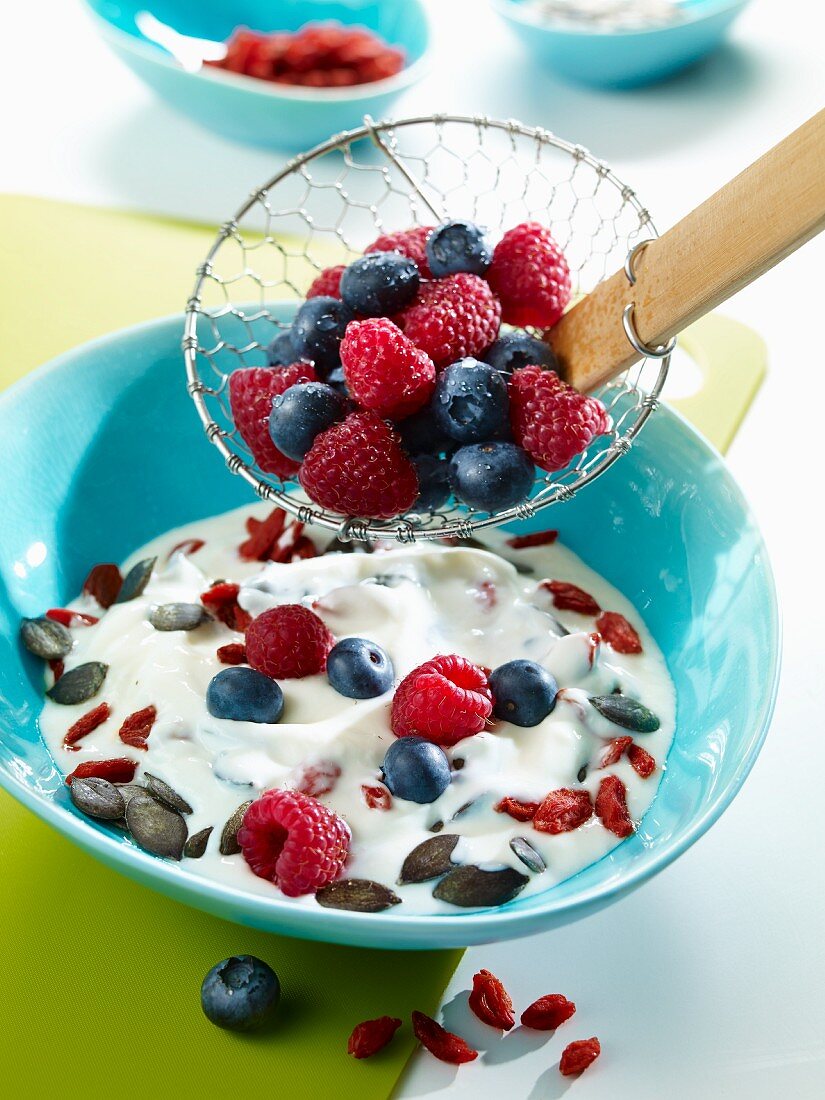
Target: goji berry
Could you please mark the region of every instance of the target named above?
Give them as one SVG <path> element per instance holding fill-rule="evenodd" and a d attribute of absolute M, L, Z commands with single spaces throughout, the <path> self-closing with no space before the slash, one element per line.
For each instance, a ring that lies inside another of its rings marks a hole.
<path fill-rule="evenodd" d="M 616 775 L 609 775 L 602 779 L 597 794 L 595 802 L 595 812 L 605 828 L 621 838 L 629 836 L 633 831 L 634 826 L 627 807 L 625 784 Z"/>
<path fill-rule="evenodd" d="M 516 820 L 522 822 L 531 821 L 534 817 L 536 812 L 541 804 L 536 802 L 528 802 L 517 799 L 510 796 L 505 796 L 494 807 L 495 812 L 507 814 Z"/>
<path fill-rule="evenodd" d="M 156 706 L 151 705 L 129 715 L 123 722 L 119 731 L 119 738 L 123 743 L 138 749 L 144 750 L 148 749 L 147 740 L 157 716 Z"/>
<path fill-rule="evenodd" d="M 49 661 L 49 666 L 53 674 L 54 683 L 58 681 L 63 674 L 65 670 L 64 662 L 60 659 L 53 659 Z"/>
<path fill-rule="evenodd" d="M 72 751 L 77 751 L 76 743 L 98 727 L 107 720 L 110 714 L 109 704 L 103 702 L 82 716 L 73 723 L 64 735 L 63 746 Z"/>
<path fill-rule="evenodd" d="M 430 1017 L 420 1011 L 413 1011 L 412 1016 L 413 1031 L 419 1042 L 438 1059 L 451 1064 L 462 1064 L 476 1059 L 479 1053 L 471 1047 L 459 1036 L 448 1031 Z"/>
<path fill-rule="evenodd" d="M 317 549 L 313 541 L 308 537 L 303 535 L 296 541 L 292 551 L 290 561 L 294 561 L 315 558 L 318 553 Z"/>
<path fill-rule="evenodd" d="M 647 778 L 652 774 L 656 767 L 656 762 L 653 756 L 642 747 L 632 742 L 627 751 L 628 758 L 631 765 L 638 775 L 642 778 Z"/>
<path fill-rule="evenodd" d="M 61 608 L 52 608 L 46 611 L 46 617 L 67 627 L 80 626 L 90 626 L 99 622 L 99 618 L 69 609 Z"/>
<path fill-rule="evenodd" d="M 241 643 L 230 643 L 218 648 L 217 653 L 217 658 L 221 663 L 229 665 L 237 665 L 246 663 L 246 655 L 245 646 Z"/>
<path fill-rule="evenodd" d="M 595 1036 L 588 1039 L 575 1041 L 567 1046 L 562 1053 L 559 1065 L 560 1073 L 565 1076 L 578 1075 L 591 1065 L 598 1057 L 601 1051 L 599 1040 Z"/>
<path fill-rule="evenodd" d="M 633 743 L 632 737 L 628 736 L 620 736 L 607 743 L 606 747 L 601 759 L 600 767 L 605 768 L 611 766 L 619 761 L 622 756 L 629 748 Z"/>
<path fill-rule="evenodd" d="M 93 597 L 102 608 L 107 609 L 117 600 L 122 584 L 122 577 L 118 566 L 112 563 L 101 563 L 93 567 L 89 573 L 83 585 L 83 592 Z"/>
<path fill-rule="evenodd" d="M 551 834 L 557 834 L 574 830 L 586 822 L 593 815 L 593 803 L 587 790 L 561 788 L 549 793 L 539 807 L 533 819 L 533 827 L 539 831 Z"/>
<path fill-rule="evenodd" d="M 615 612 L 603 612 L 597 621 L 596 626 L 603 639 L 617 652 L 623 654 L 639 654 L 644 652 L 639 634 L 624 616 Z"/>
<path fill-rule="evenodd" d="M 557 609 L 573 611 L 585 615 L 598 615 L 601 609 L 598 603 L 589 593 L 572 583 L 554 580 L 540 582 L 540 587 L 550 591 L 553 596 L 553 604 Z"/>
<path fill-rule="evenodd" d="M 67 785 L 71 785 L 73 779 L 95 777 L 105 779 L 114 784 L 132 782 L 137 766 L 135 762 L 127 758 L 114 758 L 100 761 L 87 761 L 82 763 L 64 779 Z"/>
<path fill-rule="evenodd" d="M 575 1014 L 576 1004 L 560 994 L 548 994 L 539 998 L 524 1010 L 521 1016 L 522 1025 L 531 1029 L 547 1031 L 555 1029 Z"/>
<path fill-rule="evenodd" d="M 388 1016 L 383 1016 L 378 1018 L 359 1023 L 353 1030 L 348 1040 L 347 1053 L 358 1059 L 370 1057 L 388 1044 L 402 1023 L 400 1019 Z"/>
<path fill-rule="evenodd" d="M 332 791 L 341 773 L 341 767 L 333 762 L 323 761 L 316 764 L 306 765 L 302 768 L 294 785 L 294 789 L 313 798 L 318 798 Z"/>
<path fill-rule="evenodd" d="M 238 599 L 240 588 L 238 584 L 227 582 L 220 582 L 201 595 L 201 601 L 210 613 L 230 628 L 238 632 L 244 632 L 252 621 L 251 615 L 239 606 Z"/>
<path fill-rule="evenodd" d="M 554 529 L 544 530 L 521 536 L 516 536 L 507 540 L 507 544 L 514 549 L 518 549 L 529 548 L 552 544 L 557 540 L 559 532 Z"/>
<path fill-rule="evenodd" d="M 469 995 L 468 1002 L 470 1008 L 479 1019 L 493 1027 L 508 1031 L 514 1026 L 515 1021 L 512 1001 L 501 981 L 488 970 L 483 969 L 473 976 L 473 988 Z"/>
<path fill-rule="evenodd" d="M 205 545 L 205 541 L 199 538 L 189 538 L 175 545 L 169 552 L 167 560 L 172 558 L 176 553 L 180 553 L 184 555 L 193 555 Z"/>
<path fill-rule="evenodd" d="M 250 531 L 250 537 L 239 546 L 239 553 L 242 559 L 264 561 L 270 558 L 277 542 L 283 532 L 286 520 L 286 513 L 282 508 L 276 507 L 266 518 Z"/>
<path fill-rule="evenodd" d="M 384 786 L 380 784 L 373 785 L 361 785 L 361 791 L 367 806 L 372 809 L 389 810 L 392 805 L 392 797 L 390 791 Z"/>

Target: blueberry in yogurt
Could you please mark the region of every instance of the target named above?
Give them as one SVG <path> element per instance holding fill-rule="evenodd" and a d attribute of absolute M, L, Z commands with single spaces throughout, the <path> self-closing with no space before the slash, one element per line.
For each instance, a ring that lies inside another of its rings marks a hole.
<path fill-rule="evenodd" d="M 209 713 L 215 718 L 263 723 L 276 723 L 280 719 L 284 705 L 283 694 L 279 685 L 273 680 L 252 668 L 241 666 L 227 667 L 213 677 L 207 689 L 206 702 Z"/>
<path fill-rule="evenodd" d="M 525 659 L 517 659 L 499 666 L 490 674 L 489 683 L 494 698 L 494 713 L 497 718 L 522 727 L 538 726 L 555 708 L 558 687 L 555 679 L 544 667 L 533 661 Z"/>
<path fill-rule="evenodd" d="M 397 797 L 421 804 L 434 802 L 449 786 L 451 779 L 451 770 L 447 756 L 439 746 L 423 738 L 415 736 L 405 736 L 398 739 L 391 744 L 384 758 L 382 768 L 385 782 L 391 793 Z"/>
<path fill-rule="evenodd" d="M 387 692 L 392 686 L 394 675 L 392 662 L 383 648 L 375 643 L 363 638 L 349 637 L 337 643 L 327 655 L 327 676 L 332 687 L 341 695 L 355 699 L 366 699 L 379 696 Z"/>

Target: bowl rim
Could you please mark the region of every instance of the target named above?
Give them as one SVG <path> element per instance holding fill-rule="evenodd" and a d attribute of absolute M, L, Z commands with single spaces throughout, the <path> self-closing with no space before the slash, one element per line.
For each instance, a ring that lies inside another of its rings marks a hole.
<path fill-rule="evenodd" d="M 682 29 L 705 21 L 728 10 L 743 9 L 751 0 L 707 0 L 706 5 L 701 11 L 687 9 L 684 17 L 672 23 L 647 25 L 611 30 L 599 30 L 564 22 L 544 21 L 536 14 L 526 12 L 524 0 L 491 0 L 492 6 L 502 18 L 551 35 L 595 39 L 605 41 L 620 38 L 678 33 Z"/>
<path fill-rule="evenodd" d="M 679 413 L 664 405 L 658 415 L 670 418 L 720 464 L 731 493 L 760 541 L 770 624 L 768 642 L 773 667 L 746 750 L 730 783 L 714 793 L 707 808 L 682 833 L 655 849 L 645 862 L 614 878 L 554 903 L 553 888 L 533 896 L 537 904 L 526 910 L 501 908 L 451 914 L 366 914 L 305 906 L 248 892 L 186 871 L 183 866 L 159 859 L 77 817 L 53 799 L 39 795 L 5 767 L 0 767 L 0 786 L 39 817 L 109 865 L 173 897 L 239 921 L 297 937 L 370 946 L 408 948 L 450 948 L 519 937 L 541 931 L 561 916 L 572 921 L 590 906 L 624 894 L 664 869 L 695 843 L 715 823 L 737 795 L 754 764 L 765 741 L 775 707 L 781 667 L 782 635 L 776 584 L 765 541 L 752 510 L 719 452 Z M 27 391 L 35 389 L 54 372 L 72 370 L 76 360 L 135 338 L 162 339 L 177 348 L 183 328 L 183 314 L 177 313 L 124 328 L 85 342 L 42 365 L 0 394 L 0 416 Z"/>
<path fill-rule="evenodd" d="M 405 65 L 397 74 L 379 81 L 342 88 L 306 88 L 278 83 L 202 65 L 198 70 L 188 71 L 158 45 L 141 36 L 133 35 L 116 26 L 92 7 L 89 0 L 84 0 L 84 6 L 103 37 L 111 40 L 113 46 L 166 69 L 199 81 L 237 89 L 267 99 L 309 103 L 316 105 L 365 101 L 387 94 L 400 91 L 419 81 L 432 66 L 433 40 L 433 22 L 428 10 L 421 0 L 405 0 L 415 5 L 425 36 L 425 44 L 420 57 L 409 65 Z"/>

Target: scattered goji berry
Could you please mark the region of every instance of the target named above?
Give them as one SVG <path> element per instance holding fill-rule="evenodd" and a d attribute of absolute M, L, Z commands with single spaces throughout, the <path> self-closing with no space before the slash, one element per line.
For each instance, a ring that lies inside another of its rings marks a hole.
<path fill-rule="evenodd" d="M 593 815 L 593 803 L 587 790 L 562 788 L 549 793 L 539 807 L 533 818 L 533 827 L 539 831 L 551 834 L 557 834 L 574 830 L 586 822 Z"/>
<path fill-rule="evenodd" d="M 536 812 L 541 804 L 536 802 L 528 802 L 517 799 L 510 796 L 504 796 L 494 807 L 495 812 L 507 814 L 516 820 L 522 822 L 531 821 L 534 817 Z"/>
<path fill-rule="evenodd" d="M 49 666 L 53 674 L 54 683 L 58 681 L 63 674 L 65 670 L 64 662 L 60 659 L 53 659 L 49 661 Z"/>
<path fill-rule="evenodd" d="M 63 746 L 72 751 L 77 751 L 76 743 L 98 727 L 107 720 L 110 714 L 109 704 L 103 702 L 82 716 L 73 723 L 64 735 Z"/>
<path fill-rule="evenodd" d="M 522 1025 L 531 1029 L 545 1031 L 554 1030 L 575 1014 L 576 1004 L 560 994 L 548 994 L 539 998 L 524 1010 L 521 1016 Z"/>
<path fill-rule="evenodd" d="M 597 794 L 595 802 L 595 812 L 605 828 L 621 838 L 629 836 L 633 831 L 634 826 L 627 807 L 625 784 L 616 775 L 609 775 L 602 779 Z"/>
<path fill-rule="evenodd" d="M 375 1019 L 364 1021 L 355 1026 L 349 1038 L 347 1052 L 358 1059 L 370 1057 L 388 1044 L 402 1023 L 401 1019 L 388 1016 L 383 1016 Z"/>
<path fill-rule="evenodd" d="M 250 531 L 250 537 L 240 545 L 239 550 L 240 557 L 245 560 L 256 561 L 265 561 L 270 558 L 277 542 L 284 530 L 286 519 L 286 512 L 281 508 L 277 507 L 262 521 L 258 521 L 258 525 Z"/>
<path fill-rule="evenodd" d="M 227 582 L 220 582 L 201 595 L 201 601 L 209 612 L 231 629 L 240 632 L 244 632 L 252 621 L 251 615 L 239 606 L 238 599 L 240 588 L 238 584 Z"/>
<path fill-rule="evenodd" d="M 601 1051 L 599 1040 L 595 1036 L 588 1039 L 575 1041 L 567 1046 L 562 1053 L 559 1065 L 560 1073 L 565 1076 L 578 1075 L 591 1065 L 598 1057 Z"/>
<path fill-rule="evenodd" d="M 137 763 L 127 758 L 114 758 L 100 761 L 86 761 L 82 763 L 64 779 L 67 785 L 71 785 L 73 779 L 95 777 L 105 779 L 114 784 L 132 782 L 137 767 Z"/>
<path fill-rule="evenodd" d="M 366 804 L 369 808 L 383 810 L 389 810 L 392 805 L 392 797 L 390 791 L 384 786 L 380 784 L 373 785 L 361 785 L 361 791 Z"/>
<path fill-rule="evenodd" d="M 462 1064 L 476 1059 L 479 1053 L 468 1045 L 464 1039 L 448 1031 L 430 1017 L 420 1011 L 413 1011 L 412 1016 L 413 1030 L 418 1041 L 435 1057 L 450 1064 Z"/>
<path fill-rule="evenodd" d="M 488 579 L 481 581 L 477 588 L 478 600 L 486 610 L 490 610 L 496 606 L 497 602 L 497 589 L 495 583 Z"/>
<path fill-rule="evenodd" d="M 591 632 L 587 635 L 588 645 L 588 664 L 591 669 L 596 665 L 600 650 L 602 638 L 598 632 Z"/>
<path fill-rule="evenodd" d="M 46 613 L 46 617 L 67 627 L 82 626 L 90 626 L 99 622 L 99 618 L 69 609 L 61 608 L 50 608 Z"/>
<path fill-rule="evenodd" d="M 473 976 L 473 988 L 469 995 L 468 1002 L 470 1008 L 479 1019 L 493 1027 L 508 1031 L 515 1025 L 512 1001 L 501 981 L 488 970 L 483 969 Z"/>
<path fill-rule="evenodd" d="M 101 563 L 93 567 L 89 573 L 83 585 L 83 592 L 93 597 L 102 608 L 107 609 L 117 600 L 122 584 L 122 577 L 118 566 L 112 563 Z"/>
<path fill-rule="evenodd" d="M 317 556 L 318 552 L 314 542 L 307 536 L 303 535 L 297 539 L 292 550 L 290 561 L 294 561 L 313 558 Z"/>
<path fill-rule="evenodd" d="M 647 778 L 652 774 L 656 767 L 656 763 L 655 758 L 642 747 L 632 742 L 627 751 L 628 758 L 631 765 L 638 775 L 642 778 Z"/>
<path fill-rule="evenodd" d="M 189 538 L 175 545 L 170 551 L 167 557 L 167 560 L 171 559 L 176 553 L 187 555 L 193 555 L 205 545 L 205 541 L 199 538 Z"/>
<path fill-rule="evenodd" d="M 573 611 L 585 615 L 598 615 L 601 609 L 598 603 L 589 593 L 572 583 L 554 580 L 541 581 L 539 586 L 551 592 L 553 596 L 553 604 L 557 609 Z"/>
<path fill-rule="evenodd" d="M 619 613 L 607 611 L 601 614 L 597 621 L 596 626 L 603 639 L 617 652 L 623 654 L 639 654 L 644 652 L 639 634 L 624 616 Z"/>
<path fill-rule="evenodd" d="M 616 764 L 633 743 L 632 737 L 628 736 L 620 736 L 609 741 L 602 756 L 600 767 L 605 768 Z"/>
<path fill-rule="evenodd" d="M 123 743 L 135 748 L 143 750 L 148 749 L 147 740 L 157 716 L 156 706 L 151 705 L 129 715 L 123 722 L 119 731 L 119 738 Z"/>
<path fill-rule="evenodd" d="M 241 643 L 230 643 L 218 648 L 217 653 L 217 658 L 221 663 L 229 665 L 237 665 L 246 663 L 246 655 L 245 646 Z"/>
<path fill-rule="evenodd" d="M 313 798 L 318 798 L 331 792 L 341 774 L 341 767 L 333 762 L 323 761 L 316 764 L 306 765 L 302 767 L 294 785 L 294 789 Z"/>
<path fill-rule="evenodd" d="M 521 536 L 516 536 L 507 540 L 507 544 L 514 549 L 518 549 L 529 548 L 552 544 L 557 540 L 559 532 L 554 529 L 544 530 Z"/>

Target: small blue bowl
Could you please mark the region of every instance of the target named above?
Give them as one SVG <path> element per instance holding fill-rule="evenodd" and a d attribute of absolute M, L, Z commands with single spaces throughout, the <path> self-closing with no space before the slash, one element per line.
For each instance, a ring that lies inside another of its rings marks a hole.
<path fill-rule="evenodd" d="M 513 938 L 566 924 L 614 902 L 669 864 L 701 836 L 730 804 L 756 759 L 772 715 L 779 667 L 779 623 L 773 580 L 762 538 L 742 496 L 720 457 L 686 422 L 665 408 L 653 416 L 629 454 L 572 501 L 517 527 L 518 531 L 558 525 L 565 543 L 634 601 L 666 655 L 678 694 L 677 734 L 657 796 L 636 833 L 601 860 L 555 887 L 498 909 L 433 916 L 403 914 L 403 906 L 375 916 L 300 905 L 211 882 L 149 854 L 78 814 L 39 734 L 37 718 L 43 702 L 43 665 L 23 651 L 18 639 L 20 617 L 39 614 L 77 594 L 91 562 L 119 560 L 162 531 L 252 501 L 249 487 L 216 461 L 186 392 L 180 346 L 182 317 L 140 326 L 79 347 L 0 396 L 0 678 L 0 784 L 34 812 L 109 866 L 166 894 L 225 918 L 291 936 L 357 945 L 405 949 L 453 947 Z"/>
<path fill-rule="evenodd" d="M 677 22 L 638 30 L 596 31 L 564 24 L 545 22 L 527 8 L 525 0 L 493 0 L 493 6 L 530 53 L 560 75 L 574 82 L 605 88 L 633 87 L 663 79 L 702 59 L 720 45 L 730 25 L 750 0 L 685 0 L 683 18 Z"/>
<path fill-rule="evenodd" d="M 430 29 L 427 12 L 421 0 L 212 0 L 195 3 L 184 0 L 86 0 L 101 34 L 114 52 L 170 106 L 202 126 L 232 140 L 269 148 L 304 151 L 332 135 L 359 125 L 366 113 L 381 119 L 400 94 L 423 76 L 429 64 Z M 204 50 L 226 41 L 237 26 L 246 26 L 259 32 L 294 31 L 306 23 L 329 21 L 366 27 L 406 52 L 407 64 L 398 75 L 379 82 L 346 88 L 316 89 L 280 85 L 199 65 Z"/>

